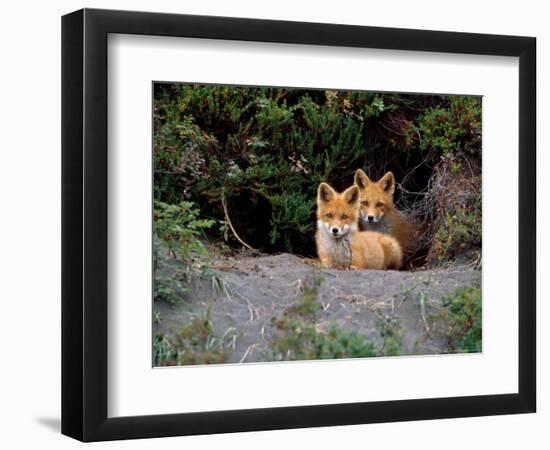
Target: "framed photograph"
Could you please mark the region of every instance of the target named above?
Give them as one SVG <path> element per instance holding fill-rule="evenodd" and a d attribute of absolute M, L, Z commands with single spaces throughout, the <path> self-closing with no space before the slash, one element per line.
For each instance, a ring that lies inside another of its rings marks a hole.
<path fill-rule="evenodd" d="M 535 145 L 536 38 L 309 23 L 84 9 L 62 17 L 62 433 L 83 441 L 94 441 L 536 412 L 536 238 Z"/>

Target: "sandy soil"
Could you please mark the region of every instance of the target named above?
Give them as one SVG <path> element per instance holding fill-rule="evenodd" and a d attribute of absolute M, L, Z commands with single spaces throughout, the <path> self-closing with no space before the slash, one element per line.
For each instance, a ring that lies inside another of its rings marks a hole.
<path fill-rule="evenodd" d="M 303 295 L 303 285 L 313 285 L 315 280 L 321 280 L 317 298 L 322 307 L 316 315 L 316 327 L 322 329 L 334 324 L 345 330 L 356 330 L 381 346 L 380 321 L 391 317 L 397 319 L 403 331 L 401 354 L 437 354 L 449 351 L 446 337 L 431 328 L 429 318 L 441 308 L 442 298 L 452 293 L 461 286 L 481 285 L 481 272 L 466 265 L 456 265 L 446 269 L 408 271 L 349 271 L 321 269 L 311 261 L 288 254 L 279 255 L 218 257 L 210 266 L 216 278 L 222 280 L 221 286 L 205 279 L 194 284 L 193 292 L 188 293 L 177 305 L 161 301 L 154 302 L 154 312 L 161 321 L 155 321 L 154 330 L 171 335 L 210 306 L 216 335 L 222 335 L 228 328 L 234 328 L 237 336 L 234 351 L 230 353 L 229 362 L 249 362 L 270 360 L 269 342 L 276 331 L 271 319 L 279 317 Z"/>

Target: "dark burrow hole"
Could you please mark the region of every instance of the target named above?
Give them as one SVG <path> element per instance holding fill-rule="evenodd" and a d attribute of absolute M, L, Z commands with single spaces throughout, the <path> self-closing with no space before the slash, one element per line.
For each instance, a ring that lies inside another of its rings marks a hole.
<path fill-rule="evenodd" d="M 278 244 L 273 244 L 270 233 L 272 229 L 272 208 L 269 200 L 256 193 L 251 189 L 243 189 L 226 199 L 227 208 L 230 219 L 239 237 L 246 243 L 264 253 L 273 253 L 290 252 L 300 256 L 316 258 L 315 238 L 314 240 L 316 216 L 315 207 L 311 211 L 310 218 L 312 228 L 310 233 L 302 233 L 297 229 L 286 229 L 286 241 L 277 240 Z M 437 158 L 410 158 L 406 162 L 404 155 L 393 162 L 389 169 L 394 173 L 397 185 L 393 200 L 397 208 L 413 217 L 421 229 L 417 248 L 408 258 L 407 268 L 417 268 L 424 265 L 428 249 L 424 242 L 427 238 L 431 224 L 426 222 L 428 219 L 417 206 L 424 200 Z M 340 191 L 351 185 L 353 176 L 349 174 L 346 178 L 342 177 L 332 182 L 333 186 Z M 377 180 L 385 173 L 386 169 L 376 169 L 376 161 L 369 172 L 370 179 Z M 236 248 L 242 247 L 230 231 L 228 244 Z M 405 180 L 404 191 L 401 187 L 401 180 Z M 411 173 L 410 166 L 417 168 Z"/>

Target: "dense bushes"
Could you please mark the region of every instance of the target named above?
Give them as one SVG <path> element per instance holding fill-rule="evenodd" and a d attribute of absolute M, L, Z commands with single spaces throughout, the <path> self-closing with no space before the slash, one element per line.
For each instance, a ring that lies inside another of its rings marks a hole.
<path fill-rule="evenodd" d="M 482 218 L 481 191 L 481 114 L 480 99 L 475 97 L 450 97 L 447 108 L 436 107 L 429 110 L 420 118 L 419 126 L 423 140 L 421 144 L 421 150 L 436 149 L 441 154 L 433 169 L 426 202 L 430 212 L 426 215 L 431 232 L 428 262 L 432 264 L 447 261 L 473 249 L 479 251 L 481 247 Z"/>
<path fill-rule="evenodd" d="M 432 250 L 432 261 L 453 257 L 462 247 L 453 240 L 463 239 L 464 232 L 454 236 L 453 223 L 468 227 L 480 220 L 480 202 L 466 201 L 448 208 L 444 195 L 445 183 L 464 178 L 472 179 L 472 197 L 480 197 L 480 184 L 474 179 L 480 176 L 481 148 L 481 98 L 470 97 L 382 94 L 359 92 L 166 84 L 155 84 L 154 105 L 154 192 L 157 205 L 176 205 L 191 201 L 200 208 L 200 216 L 194 219 L 227 223 L 228 218 L 242 240 L 265 252 L 283 251 L 307 255 L 314 255 L 315 196 L 318 183 L 326 180 L 340 190 L 352 184 L 354 171 L 361 167 L 374 179 L 391 169 L 402 186 L 396 193 L 398 203 L 427 223 L 427 247 L 437 240 L 437 249 Z M 231 243 L 237 243 L 224 226 L 212 226 L 215 222 L 204 222 L 211 224 L 200 228 L 214 239 L 228 238 Z M 466 246 L 479 245 L 476 237 L 468 240 Z M 449 160 L 455 165 L 449 170 Z"/>
<path fill-rule="evenodd" d="M 446 107 L 438 106 L 429 109 L 419 118 L 419 127 L 422 137 L 420 144 L 421 150 L 438 149 L 444 156 L 468 153 L 480 157 L 481 147 L 481 102 L 478 97 L 450 96 Z"/>

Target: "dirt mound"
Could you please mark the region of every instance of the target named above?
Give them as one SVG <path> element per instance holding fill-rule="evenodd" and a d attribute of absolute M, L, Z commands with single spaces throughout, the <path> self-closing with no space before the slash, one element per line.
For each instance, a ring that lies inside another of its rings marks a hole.
<path fill-rule="evenodd" d="M 274 320 L 285 316 L 307 292 L 315 292 L 315 300 L 319 305 L 313 319 L 315 330 L 321 332 L 335 326 L 342 330 L 359 333 L 379 347 L 385 346 L 384 326 L 392 325 L 394 336 L 398 336 L 399 354 L 408 355 L 447 353 L 449 349 L 446 336 L 433 330 L 432 319 L 442 308 L 442 300 L 461 287 L 481 286 L 481 272 L 466 265 L 456 265 L 446 269 L 408 271 L 348 271 L 321 269 L 312 261 L 288 254 L 264 256 L 220 258 L 210 264 L 208 276 L 199 279 L 181 301 L 175 304 L 159 301 L 154 302 L 155 323 L 153 331 L 169 337 L 177 335 L 185 325 L 207 313 L 212 333 L 219 340 L 233 335 L 232 344 L 228 346 L 226 362 L 274 361 L 273 344 L 278 332 Z"/>

